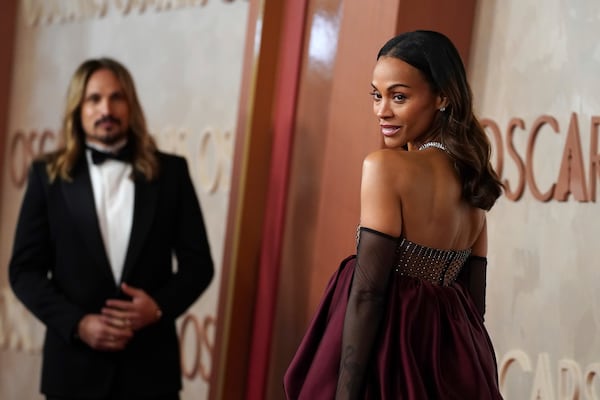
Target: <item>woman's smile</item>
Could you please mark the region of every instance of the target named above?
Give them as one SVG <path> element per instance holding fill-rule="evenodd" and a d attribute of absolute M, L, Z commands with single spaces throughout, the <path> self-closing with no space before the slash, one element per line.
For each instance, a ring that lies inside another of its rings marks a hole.
<path fill-rule="evenodd" d="M 381 125 L 380 124 L 381 132 L 383 135 L 388 137 L 393 136 L 399 131 L 401 127 L 400 126 L 392 125 Z"/>

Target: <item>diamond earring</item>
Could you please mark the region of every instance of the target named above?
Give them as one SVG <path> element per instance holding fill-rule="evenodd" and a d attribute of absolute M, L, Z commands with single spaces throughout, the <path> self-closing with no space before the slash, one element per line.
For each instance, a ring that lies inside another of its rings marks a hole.
<path fill-rule="evenodd" d="M 442 106 L 439 110 L 442 112 L 445 112 L 446 108 L 444 105 L 443 108 Z"/>

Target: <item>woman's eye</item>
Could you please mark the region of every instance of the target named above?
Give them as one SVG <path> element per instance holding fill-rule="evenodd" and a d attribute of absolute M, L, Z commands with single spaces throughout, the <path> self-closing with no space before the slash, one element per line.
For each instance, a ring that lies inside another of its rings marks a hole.
<path fill-rule="evenodd" d="M 402 102 L 406 100 L 406 97 L 402 94 L 395 94 L 393 97 L 394 101 L 398 102 Z"/>
<path fill-rule="evenodd" d="M 376 101 L 381 99 L 381 95 L 380 93 L 375 91 L 371 91 L 369 94 L 373 97 L 373 100 L 377 100 Z"/>

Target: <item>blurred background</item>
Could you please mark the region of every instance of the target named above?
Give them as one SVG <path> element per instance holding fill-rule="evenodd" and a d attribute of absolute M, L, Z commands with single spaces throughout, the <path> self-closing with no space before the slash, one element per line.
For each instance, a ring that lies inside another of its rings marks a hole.
<path fill-rule="evenodd" d="M 248 0 L 2 0 L 0 18 L 0 400 L 38 400 L 43 326 L 18 303 L 8 285 L 7 270 L 17 215 L 24 190 L 28 165 L 37 154 L 57 148 L 67 84 L 77 66 L 86 58 L 108 56 L 121 61 L 133 74 L 150 129 L 161 149 L 186 156 L 203 210 L 217 273 L 209 289 L 178 322 L 184 375 L 183 399 L 282 399 L 282 376 L 297 347 L 328 280 L 343 258 L 353 253 L 359 214 L 359 188 L 362 157 L 381 145 L 377 122 L 371 111 L 370 81 L 377 51 L 386 40 L 400 32 L 417 29 L 435 29 L 449 35 L 461 52 L 474 94 L 476 112 L 493 142 L 493 162 L 508 189 L 488 216 L 489 252 L 486 323 L 497 352 L 500 383 L 506 400 L 600 399 L 600 269 L 598 265 L 600 152 L 598 146 L 600 106 L 600 4 L 595 0 Z"/>

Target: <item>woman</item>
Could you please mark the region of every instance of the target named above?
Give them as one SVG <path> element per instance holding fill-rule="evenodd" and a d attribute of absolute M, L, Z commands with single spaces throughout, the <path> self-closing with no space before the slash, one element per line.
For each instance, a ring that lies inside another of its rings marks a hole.
<path fill-rule="evenodd" d="M 361 210 L 357 254 L 346 259 L 331 280 L 319 309 L 285 376 L 284 383 L 287 399 L 400 399 L 420 400 L 443 399 L 472 400 L 500 399 L 494 350 L 483 323 L 485 307 L 485 276 L 487 245 L 486 214 L 501 194 L 501 183 L 489 164 L 490 145 L 472 110 L 472 96 L 460 56 L 451 41 L 439 32 L 416 31 L 402 34 L 388 41 L 379 52 L 373 73 L 372 90 L 374 112 L 379 122 L 385 148 L 369 154 L 364 161 L 361 188 Z"/>

